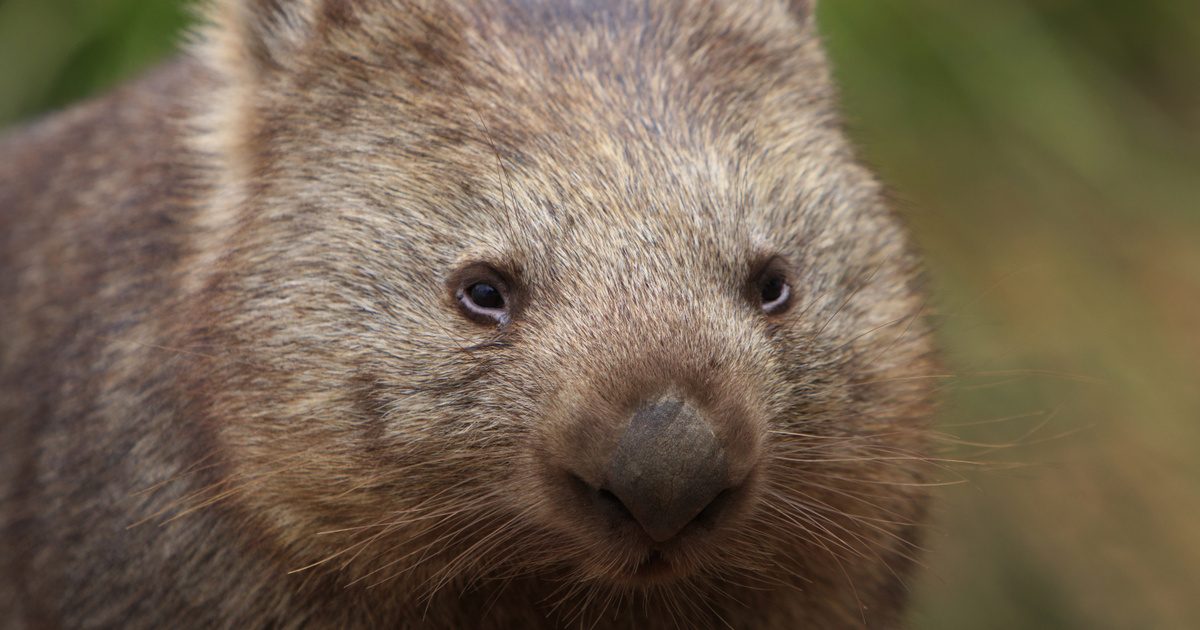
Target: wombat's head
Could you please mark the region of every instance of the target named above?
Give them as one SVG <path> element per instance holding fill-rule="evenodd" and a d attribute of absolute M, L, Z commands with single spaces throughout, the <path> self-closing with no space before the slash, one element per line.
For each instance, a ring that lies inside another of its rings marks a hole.
<path fill-rule="evenodd" d="M 353 579 L 437 586 L 498 576 L 566 579 L 563 593 L 590 583 L 698 592 L 724 582 L 798 585 L 880 577 L 903 556 L 921 509 L 920 470 L 930 359 L 913 254 L 871 175 L 856 163 L 839 128 L 827 69 L 806 3 L 771 0 L 552 1 L 232 0 L 220 4 L 203 53 L 223 79 L 199 119 L 221 188 L 196 237 L 211 264 L 199 271 L 206 313 L 196 330 L 229 358 L 211 367 L 206 394 L 229 467 L 250 479 L 236 499 L 301 567 L 312 562 Z"/>

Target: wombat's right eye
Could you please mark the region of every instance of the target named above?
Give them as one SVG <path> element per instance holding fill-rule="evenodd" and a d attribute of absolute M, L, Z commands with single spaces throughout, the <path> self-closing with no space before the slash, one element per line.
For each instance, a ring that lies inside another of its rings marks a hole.
<path fill-rule="evenodd" d="M 463 314 L 472 320 L 482 324 L 492 325 L 505 324 L 510 320 L 511 300 L 509 293 L 509 286 L 499 273 L 485 266 L 473 266 L 458 273 L 453 281 L 454 296 Z"/>
<path fill-rule="evenodd" d="M 472 319 L 484 323 L 504 324 L 508 318 L 507 301 L 501 289 L 487 282 L 477 282 L 461 290 L 459 294 L 459 302 L 466 315 Z"/>
<path fill-rule="evenodd" d="M 466 295 L 473 304 L 477 307 L 485 309 L 497 310 L 503 308 L 505 303 L 503 296 L 499 290 L 491 285 L 486 283 L 476 283 L 469 288 Z"/>

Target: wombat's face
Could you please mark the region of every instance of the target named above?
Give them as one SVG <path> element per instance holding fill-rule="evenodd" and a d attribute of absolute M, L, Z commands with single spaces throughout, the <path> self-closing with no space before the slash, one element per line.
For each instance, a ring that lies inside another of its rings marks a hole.
<path fill-rule="evenodd" d="M 417 575 L 428 588 L 493 576 L 565 579 L 564 594 L 594 583 L 628 587 L 736 583 L 791 584 L 878 575 L 907 556 L 911 524 L 920 519 L 922 431 L 927 410 L 928 343 L 905 234 L 883 205 L 876 182 L 853 161 L 836 123 L 825 63 L 804 12 L 780 0 L 751 2 L 509 3 L 506 9 L 433 3 L 400 11 L 395 3 L 299 3 L 287 20 L 246 29 L 271 45 L 248 46 L 235 96 L 255 109 L 219 138 L 228 193 L 222 259 L 206 295 L 211 315 L 201 331 L 236 349 L 211 395 L 233 466 L 260 479 L 244 498 L 302 565 L 334 557 L 314 570 L 338 570 L 367 584 Z"/>

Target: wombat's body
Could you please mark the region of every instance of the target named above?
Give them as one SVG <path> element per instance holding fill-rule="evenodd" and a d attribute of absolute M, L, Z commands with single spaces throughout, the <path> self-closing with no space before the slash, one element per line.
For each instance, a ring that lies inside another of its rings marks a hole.
<path fill-rule="evenodd" d="M 922 469 L 930 360 L 913 257 L 873 178 L 854 162 L 838 127 L 827 70 L 805 3 L 780 0 L 567 1 L 223 0 L 193 54 L 105 97 L 8 135 L 0 151 L 0 627 L 697 627 L 780 628 L 896 625 L 923 512 Z"/>

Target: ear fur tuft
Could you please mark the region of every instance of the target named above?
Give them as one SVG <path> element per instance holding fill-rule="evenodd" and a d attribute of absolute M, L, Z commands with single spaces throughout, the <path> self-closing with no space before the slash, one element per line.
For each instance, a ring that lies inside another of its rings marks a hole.
<path fill-rule="evenodd" d="M 803 22 L 807 22 L 812 19 L 814 13 L 817 0 L 788 0 L 789 9 Z"/>
<path fill-rule="evenodd" d="M 209 0 L 206 16 L 210 27 L 205 34 L 209 44 L 222 51 L 222 56 L 249 66 L 253 71 L 262 72 L 286 66 L 313 31 L 314 19 L 324 0 Z"/>

